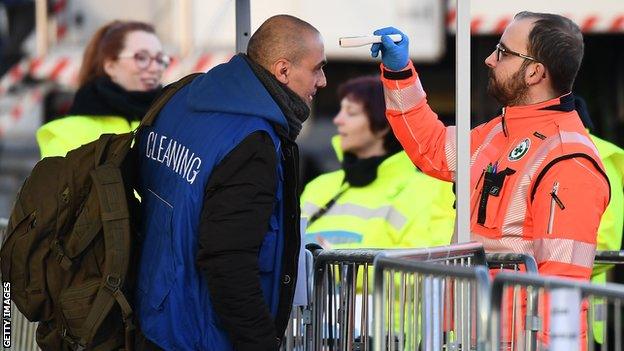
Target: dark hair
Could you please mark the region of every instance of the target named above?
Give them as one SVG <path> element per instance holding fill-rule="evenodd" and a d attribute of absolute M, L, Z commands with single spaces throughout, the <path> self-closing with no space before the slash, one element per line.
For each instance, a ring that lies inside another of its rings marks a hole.
<path fill-rule="evenodd" d="M 251 37 L 248 43 L 247 50 L 247 54 L 252 60 L 268 69 L 273 62 L 280 58 L 285 58 L 296 63 L 309 52 L 306 43 L 305 34 L 319 34 L 318 30 L 310 24 L 294 16 L 281 14 L 273 16 L 266 20 L 256 31 Z"/>
<path fill-rule="evenodd" d="M 355 102 L 361 103 L 369 122 L 370 128 L 373 133 L 387 130 L 383 143 L 383 147 L 387 153 L 392 154 L 401 150 L 402 148 L 390 127 L 385 115 L 386 108 L 385 103 L 383 86 L 379 76 L 365 76 L 348 80 L 338 87 L 338 96 L 341 101 L 345 97 Z"/>
<path fill-rule="evenodd" d="M 567 18 L 556 14 L 536 13 L 525 11 L 515 15 L 514 19 L 523 19 L 527 18 L 536 20 L 528 38 L 528 55 L 530 55 L 546 66 L 551 77 L 553 89 L 560 95 L 567 93 L 571 91 L 583 57 L 584 49 L 583 37 L 580 29 L 574 22 Z"/>
<path fill-rule="evenodd" d="M 80 86 L 96 78 L 106 76 L 104 69 L 104 62 L 108 59 L 116 59 L 124 48 L 126 37 L 128 33 L 136 31 L 142 31 L 155 34 L 155 29 L 151 24 L 135 21 L 121 21 L 117 20 L 109 23 L 98 29 L 89 42 L 84 52 L 82 64 L 79 73 L 78 80 Z"/>

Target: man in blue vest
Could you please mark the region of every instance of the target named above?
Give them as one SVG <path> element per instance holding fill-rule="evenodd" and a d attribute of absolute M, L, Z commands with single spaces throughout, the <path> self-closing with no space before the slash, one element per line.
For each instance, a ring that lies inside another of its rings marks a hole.
<path fill-rule="evenodd" d="M 136 293 L 136 310 L 141 330 L 139 349 L 194 350 L 222 351 L 235 350 L 277 350 L 288 322 L 292 303 L 300 242 L 298 199 L 298 150 L 295 140 L 309 112 L 315 92 L 327 84 L 323 69 L 326 62 L 322 37 L 313 26 L 293 16 L 279 15 L 270 18 L 262 24 L 250 39 L 246 56 L 241 54 L 201 75 L 174 95 L 161 111 L 153 126 L 142 130 L 139 141 L 141 178 L 140 191 L 143 206 L 142 245 Z"/>

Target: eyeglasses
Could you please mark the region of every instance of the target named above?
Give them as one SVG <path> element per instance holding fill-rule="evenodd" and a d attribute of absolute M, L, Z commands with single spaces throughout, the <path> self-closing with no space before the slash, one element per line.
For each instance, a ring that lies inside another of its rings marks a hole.
<path fill-rule="evenodd" d="M 151 64 L 153 60 L 163 68 L 167 68 L 171 62 L 171 57 L 163 53 L 159 53 L 153 56 L 152 56 L 146 51 L 139 51 L 135 53 L 120 54 L 117 58 L 133 58 L 138 69 L 144 70 L 148 68 Z"/>
<path fill-rule="evenodd" d="M 539 62 L 538 60 L 530 56 L 516 52 L 506 48 L 500 43 L 499 42 L 496 46 L 496 53 L 497 61 L 501 61 L 501 55 L 505 55 L 510 54 L 518 57 L 536 62 L 540 63 Z"/>

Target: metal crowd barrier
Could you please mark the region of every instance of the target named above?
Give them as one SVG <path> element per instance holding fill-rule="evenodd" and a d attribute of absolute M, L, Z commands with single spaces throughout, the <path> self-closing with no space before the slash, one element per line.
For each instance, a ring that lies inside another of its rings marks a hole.
<path fill-rule="evenodd" d="M 508 307 L 510 314 L 507 322 L 510 327 L 510 343 L 513 348 L 517 345 L 522 345 L 522 351 L 536 351 L 538 346 L 538 332 L 541 325 L 541 320 L 538 314 L 538 295 L 536 291 L 520 291 L 520 289 L 513 289 L 508 297 L 512 304 Z M 507 253 L 487 253 L 486 258 L 490 270 L 495 270 L 497 274 L 504 271 L 523 272 L 538 274 L 538 269 L 536 261 L 532 256 L 527 254 Z M 524 321 L 523 327 L 519 329 L 517 321 L 520 319 Z"/>
<path fill-rule="evenodd" d="M 619 335 L 620 344 L 621 346 L 622 334 L 621 328 L 615 325 L 621 326 L 622 322 L 622 318 L 621 311 L 617 310 L 611 310 L 606 307 L 602 298 L 592 298 L 589 305 L 587 321 L 588 327 L 588 351 L 599 350 L 612 350 L 611 345 L 618 344 L 616 339 Z M 624 265 L 624 251 L 597 251 L 595 257 L 594 263 L 606 265 Z M 598 330 L 598 335 L 594 335 L 594 326 L 595 322 L 601 323 L 601 327 Z"/>
<path fill-rule="evenodd" d="M 26 317 L 22 315 L 15 304 L 11 301 L 11 345 L 10 350 L 29 351 L 35 351 L 40 350 L 36 342 L 36 335 L 37 323 L 28 321 Z"/>
<path fill-rule="evenodd" d="M 7 349 L 23 351 L 35 351 L 39 349 L 36 343 L 36 333 L 37 323 L 28 321 L 20 312 L 13 302 L 11 302 L 11 316 L 10 320 L 11 332 L 11 347 L 7 348 L 3 347 L 3 349 Z M 8 223 L 8 219 L 4 218 L 0 218 L 0 243 L 4 243 L 5 233 Z"/>
<path fill-rule="evenodd" d="M 279 351 L 304 351 L 311 350 L 312 334 L 312 319 L 311 300 L 313 296 L 313 280 L 314 266 L 312 253 L 307 249 L 305 252 L 305 259 L 307 290 L 308 304 L 301 306 L 293 306 L 289 323 L 286 330 L 284 339 Z"/>
<path fill-rule="evenodd" d="M 537 273 L 538 271 L 537 263 L 533 257 L 527 254 L 507 253 L 485 253 L 487 264 L 490 269 L 507 270 L 519 271 L 523 270 L 529 273 Z"/>
<path fill-rule="evenodd" d="M 484 351 L 487 344 L 487 329 L 489 301 L 489 272 L 485 266 L 464 267 L 460 266 L 451 266 L 434 262 L 421 262 L 385 257 L 380 257 L 375 260 L 374 311 L 374 350 L 422 350 L 426 351 L 439 350 L 473 350 Z M 398 314 L 398 325 L 394 315 Z M 397 288 L 396 279 L 401 282 Z M 449 308 L 451 300 L 453 308 Z"/>
<path fill-rule="evenodd" d="M 542 277 L 537 275 L 502 272 L 496 276 L 492 284 L 489 331 L 491 346 L 491 350 L 526 350 L 522 345 L 511 345 L 504 335 L 503 326 L 507 288 L 517 288 L 536 291 L 542 300 L 549 302 L 539 307 L 539 313 L 541 320 L 549 320 L 548 324 L 541 325 L 541 330 L 548 329 L 547 341 L 545 334 L 540 335 L 540 341 L 537 346 L 537 350 L 562 351 L 571 351 L 580 350 L 583 339 L 582 331 L 583 327 L 583 307 L 587 305 L 587 299 L 591 297 L 605 298 L 607 309 L 612 308 L 615 315 L 621 318 L 622 306 L 624 299 L 624 285 L 608 283 L 604 285 L 599 285 L 582 282 L 551 277 Z M 617 332 L 614 338 L 614 345 L 607 350 L 622 351 L 622 326 L 621 319 L 616 318 L 614 328 Z M 592 340 L 586 335 L 591 344 Z"/>
<path fill-rule="evenodd" d="M 595 263 L 602 264 L 615 264 L 619 265 L 624 264 L 624 251 L 596 251 L 595 259 Z"/>
<path fill-rule="evenodd" d="M 371 350 L 371 343 L 372 311 L 370 307 L 373 295 L 370 282 L 372 276 L 374 260 L 379 257 L 399 258 L 411 261 L 441 262 L 447 265 L 458 265 L 462 266 L 485 265 L 485 257 L 482 245 L 477 243 L 468 243 L 440 247 L 411 249 L 387 250 L 364 249 L 360 250 L 320 250 L 315 256 L 313 315 L 313 333 L 312 350 L 338 350 L 342 351 L 361 350 Z"/>

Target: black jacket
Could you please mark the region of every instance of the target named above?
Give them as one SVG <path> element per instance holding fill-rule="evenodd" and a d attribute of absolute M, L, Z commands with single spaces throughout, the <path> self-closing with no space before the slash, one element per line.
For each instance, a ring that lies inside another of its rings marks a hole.
<path fill-rule="evenodd" d="M 298 149 L 295 143 L 282 137 L 282 162 L 284 173 L 284 225 L 286 236 L 283 260 L 282 285 L 280 292 L 280 304 L 276 320 L 272 319 L 262 297 L 258 277 L 258 243 L 262 242 L 257 233 L 265 233 L 274 204 L 276 178 L 276 154 L 271 138 L 265 132 L 254 132 L 240 144 L 215 168 L 207 185 L 199 228 L 199 249 L 197 257 L 198 266 L 207 274 L 212 300 L 224 326 L 238 350 L 276 350 L 289 321 L 297 272 L 297 264 L 300 241 L 298 194 Z M 208 257 L 202 248 L 215 246 L 224 247 L 230 246 L 246 254 L 229 255 L 225 254 L 219 257 Z M 214 226 L 220 226 L 219 232 L 232 234 L 224 237 L 211 235 Z M 237 220 L 223 222 L 233 224 L 226 229 L 215 218 L 224 219 L 224 217 Z M 255 213 L 254 218 L 249 218 L 248 213 Z M 241 248 L 241 243 L 247 243 L 247 247 Z"/>
<path fill-rule="evenodd" d="M 256 132 L 249 135 L 214 168 L 206 188 L 199 228 L 199 247 L 197 255 L 197 265 L 206 275 L 212 301 L 216 311 L 237 350 L 277 350 L 289 321 L 295 287 L 300 243 L 299 174 L 299 154 L 295 139 L 303 122 L 309 114 L 309 109 L 295 93 L 281 84 L 268 72 L 246 58 L 255 74 L 281 109 L 287 119 L 289 130 L 275 126 L 281 142 L 281 154 L 277 159 L 272 139 L 264 132 Z M 269 225 L 269 220 L 275 205 L 277 177 L 276 162 L 281 162 L 283 171 L 283 226 L 285 235 L 282 262 L 282 283 L 280 291 L 278 312 L 273 320 L 264 301 L 259 282 L 258 256 L 260 245 Z M 208 248 L 219 247 L 219 255 L 209 254 Z M 229 233 L 226 235 L 211 235 L 218 228 L 218 233 Z M 228 252 L 229 247 L 237 253 Z"/>

